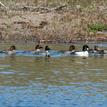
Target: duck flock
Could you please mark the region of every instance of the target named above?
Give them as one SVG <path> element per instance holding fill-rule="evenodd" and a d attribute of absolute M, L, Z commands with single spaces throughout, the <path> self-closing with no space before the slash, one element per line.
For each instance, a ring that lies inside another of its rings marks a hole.
<path fill-rule="evenodd" d="M 97 46 L 94 46 L 93 50 L 92 48 L 91 50 L 87 44 L 86 44 L 84 45 L 83 46 L 82 51 L 78 51 L 76 50 L 74 45 L 70 45 L 69 49 L 66 51 L 57 51 L 49 48 L 49 46 L 45 46 L 45 48 L 43 51 L 43 47 L 39 45 L 36 45 L 34 50 L 30 51 L 24 50 L 16 50 L 16 46 L 13 45 L 11 46 L 10 47 L 8 50 L 1 50 L 0 52 L 0 56 L 28 56 L 43 57 L 55 57 L 70 56 L 81 56 L 79 57 L 83 56 L 81 57 L 96 56 L 103 56 L 107 54 L 107 52 L 105 50 L 101 49 Z"/>

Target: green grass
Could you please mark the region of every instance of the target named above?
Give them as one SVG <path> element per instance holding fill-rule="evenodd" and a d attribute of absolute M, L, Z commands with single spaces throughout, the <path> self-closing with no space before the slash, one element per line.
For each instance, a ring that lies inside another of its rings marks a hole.
<path fill-rule="evenodd" d="M 107 25 L 106 24 L 96 23 L 97 24 L 92 24 L 88 26 L 89 31 L 94 32 L 101 31 L 105 31 L 106 30 L 107 32 Z"/>

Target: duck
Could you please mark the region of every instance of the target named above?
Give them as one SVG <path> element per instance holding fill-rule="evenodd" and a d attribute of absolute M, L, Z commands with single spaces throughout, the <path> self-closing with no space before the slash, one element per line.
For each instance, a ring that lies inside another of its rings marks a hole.
<path fill-rule="evenodd" d="M 16 53 L 16 47 L 17 46 L 13 45 L 9 47 L 11 48 L 7 49 L 9 50 L 5 52 L 9 55 L 15 55 Z"/>
<path fill-rule="evenodd" d="M 84 44 L 82 48 L 82 51 L 78 52 L 75 52 L 76 57 L 77 56 L 81 56 L 88 57 L 89 55 L 89 51 L 88 53 L 89 49 L 89 46 L 86 44 Z"/>
<path fill-rule="evenodd" d="M 48 45 L 46 46 L 45 47 L 46 57 L 50 57 L 49 49 L 50 50 L 51 50 Z"/>
<path fill-rule="evenodd" d="M 75 46 L 74 45 L 70 45 L 69 50 L 71 54 L 75 54 L 76 50 L 75 51 Z"/>
<path fill-rule="evenodd" d="M 41 51 L 42 47 L 42 45 L 41 47 L 38 43 L 38 45 L 36 45 L 34 50 L 33 53 L 33 54 L 37 54 L 41 53 L 42 49 Z"/>
<path fill-rule="evenodd" d="M 97 54 L 104 54 L 104 50 L 99 48 L 99 47 L 95 45 L 94 48 L 94 53 Z"/>

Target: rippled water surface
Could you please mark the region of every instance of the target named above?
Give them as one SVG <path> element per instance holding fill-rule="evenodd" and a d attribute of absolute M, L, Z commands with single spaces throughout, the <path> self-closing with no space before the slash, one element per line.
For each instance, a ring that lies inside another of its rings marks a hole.
<path fill-rule="evenodd" d="M 15 57 L 0 57 L 0 107 L 107 107 L 107 57 L 106 55 L 103 57 L 89 57 L 85 58 L 81 57 L 65 57 L 49 58 L 23 57 L 19 56 Z M 26 48 L 28 47 L 21 46 L 22 49 Z M 30 45 L 29 48 L 31 49 Z"/>

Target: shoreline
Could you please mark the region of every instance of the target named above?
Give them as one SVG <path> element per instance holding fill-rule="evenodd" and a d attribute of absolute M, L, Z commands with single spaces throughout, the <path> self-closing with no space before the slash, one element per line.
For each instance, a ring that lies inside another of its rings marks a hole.
<path fill-rule="evenodd" d="M 101 40 L 95 41 L 97 40 L 93 41 L 95 40 L 91 41 L 78 41 L 66 42 L 68 41 L 64 42 L 50 41 L 42 42 L 28 41 L 16 41 L 9 40 L 5 41 L 0 41 L 0 44 L 19 44 L 19 45 L 23 44 L 21 45 L 26 44 L 41 44 L 45 45 L 50 44 L 51 45 L 55 45 L 66 44 L 64 45 L 69 44 L 69 45 L 72 44 L 96 44 L 103 43 L 107 43 L 107 40 Z"/>

